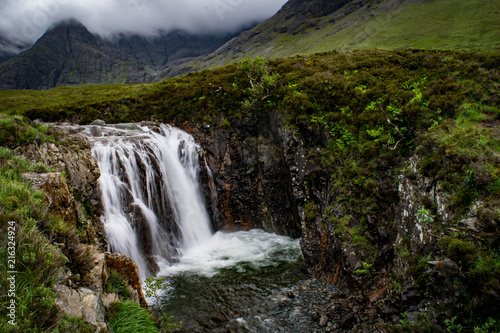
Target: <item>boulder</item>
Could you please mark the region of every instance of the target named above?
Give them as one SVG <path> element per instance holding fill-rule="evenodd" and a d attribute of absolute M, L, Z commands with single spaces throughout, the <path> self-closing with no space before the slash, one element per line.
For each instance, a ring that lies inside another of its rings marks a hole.
<path fill-rule="evenodd" d="M 96 332 L 100 332 L 102 330 L 107 331 L 107 326 L 105 322 L 105 308 L 102 301 L 100 292 L 95 292 L 86 288 L 72 289 L 63 285 L 56 285 L 52 290 L 57 294 L 56 303 L 60 310 L 62 312 L 71 317 L 80 317 L 85 321 L 97 328 Z"/>
<path fill-rule="evenodd" d="M 97 119 L 94 121 L 89 125 L 96 126 L 105 126 L 106 124 L 107 123 L 103 120 Z"/>

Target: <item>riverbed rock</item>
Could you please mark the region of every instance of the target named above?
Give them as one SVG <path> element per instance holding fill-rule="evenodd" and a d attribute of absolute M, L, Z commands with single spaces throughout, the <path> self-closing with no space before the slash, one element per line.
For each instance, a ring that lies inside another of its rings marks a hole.
<path fill-rule="evenodd" d="M 322 315 L 319 320 L 319 324 L 322 328 L 323 327 L 327 325 L 329 320 L 327 316 L 326 315 Z"/>
<path fill-rule="evenodd" d="M 100 119 L 97 119 L 95 120 L 91 123 L 89 124 L 92 126 L 106 126 L 106 122 L 105 121 Z"/>

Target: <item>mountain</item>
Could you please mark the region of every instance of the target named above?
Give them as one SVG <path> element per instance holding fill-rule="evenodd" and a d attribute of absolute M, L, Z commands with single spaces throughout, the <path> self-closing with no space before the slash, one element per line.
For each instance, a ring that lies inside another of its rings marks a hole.
<path fill-rule="evenodd" d="M 0 39 L 0 60 L 5 60 L 0 65 L 0 90 L 19 89 L 29 89 L 42 90 L 64 85 L 96 84 L 103 83 L 136 83 L 156 81 L 164 77 L 159 74 L 162 69 L 171 62 L 198 56 L 210 53 L 232 38 L 237 33 L 201 34 L 193 34 L 182 31 L 174 31 L 149 38 L 137 35 L 121 35 L 111 41 L 104 40 L 92 34 L 81 23 L 71 20 L 59 24 L 45 33 L 35 44 L 32 48 L 14 57 L 17 48 Z"/>
<path fill-rule="evenodd" d="M 68 21 L 58 25 L 40 38 L 33 47 L 8 61 L 0 64 L 0 90 L 15 89 L 36 89 L 41 90 L 63 85 L 91 84 L 117 82 L 124 83 L 133 83 L 153 81 L 155 77 L 141 64 L 130 56 L 109 46 L 101 40 L 92 35 L 83 25 L 74 21 Z"/>
<path fill-rule="evenodd" d="M 224 33 L 206 33 L 200 34 L 190 33 L 186 31 L 176 30 L 150 37 L 146 37 L 138 35 L 123 34 L 111 41 L 111 45 L 123 52 L 132 55 L 135 59 L 144 64 L 151 66 L 164 66 L 171 62 L 181 59 L 201 56 L 211 53 L 243 31 L 254 27 L 257 24 L 252 25 L 236 32 Z"/>
<path fill-rule="evenodd" d="M 500 1 L 474 0 L 470 1 L 454 0 L 290 0 L 271 18 L 231 39 L 235 34 L 192 34 L 182 31 L 173 31 L 153 37 L 146 37 L 135 35 L 121 35 L 111 41 L 105 41 L 93 35 L 81 24 L 73 21 L 62 23 L 46 33 L 30 50 L 0 64 L 0 90 L 13 89 L 46 89 L 62 85 L 101 83 L 130 83 L 149 82 L 207 68 L 218 67 L 254 57 L 277 58 L 335 50 L 412 48 L 417 49 L 500 49 Z M 13 54 L 0 54 L 0 59 L 8 59 Z"/>
<path fill-rule="evenodd" d="M 361 0 L 289 0 L 276 15 L 252 29 L 242 33 L 208 56 L 198 58 L 179 67 L 191 70 L 221 66 L 257 56 L 269 58 L 287 57 L 299 54 L 307 54 L 335 50 L 412 48 L 417 49 L 500 49 L 500 2 L 476 0 L 469 1 L 455 0 L 381 0 L 377 1 Z"/>

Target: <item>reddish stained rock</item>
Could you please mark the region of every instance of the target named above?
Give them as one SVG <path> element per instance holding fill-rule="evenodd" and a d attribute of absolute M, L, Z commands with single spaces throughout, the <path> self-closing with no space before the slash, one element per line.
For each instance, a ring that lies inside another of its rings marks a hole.
<path fill-rule="evenodd" d="M 147 308 L 148 306 L 142 291 L 142 287 L 140 278 L 138 270 L 136 264 L 127 256 L 123 254 L 115 253 L 106 253 L 105 256 L 106 264 L 109 271 L 115 270 L 126 279 L 131 287 L 138 293 L 139 301 L 142 306 Z"/>

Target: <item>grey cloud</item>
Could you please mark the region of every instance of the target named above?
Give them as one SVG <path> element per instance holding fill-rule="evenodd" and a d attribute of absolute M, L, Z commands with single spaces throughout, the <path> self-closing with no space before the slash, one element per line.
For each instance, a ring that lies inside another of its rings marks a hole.
<path fill-rule="evenodd" d="M 12 41 L 19 42 L 33 42 L 43 34 L 51 25 L 65 19 L 73 18 L 83 23 L 90 31 L 105 37 L 118 33 L 136 33 L 144 35 L 152 35 L 162 30 L 185 29 L 193 32 L 222 31 L 230 31 L 257 20 L 262 20 L 272 16 L 287 0 L 0 0 L 0 34 Z"/>

